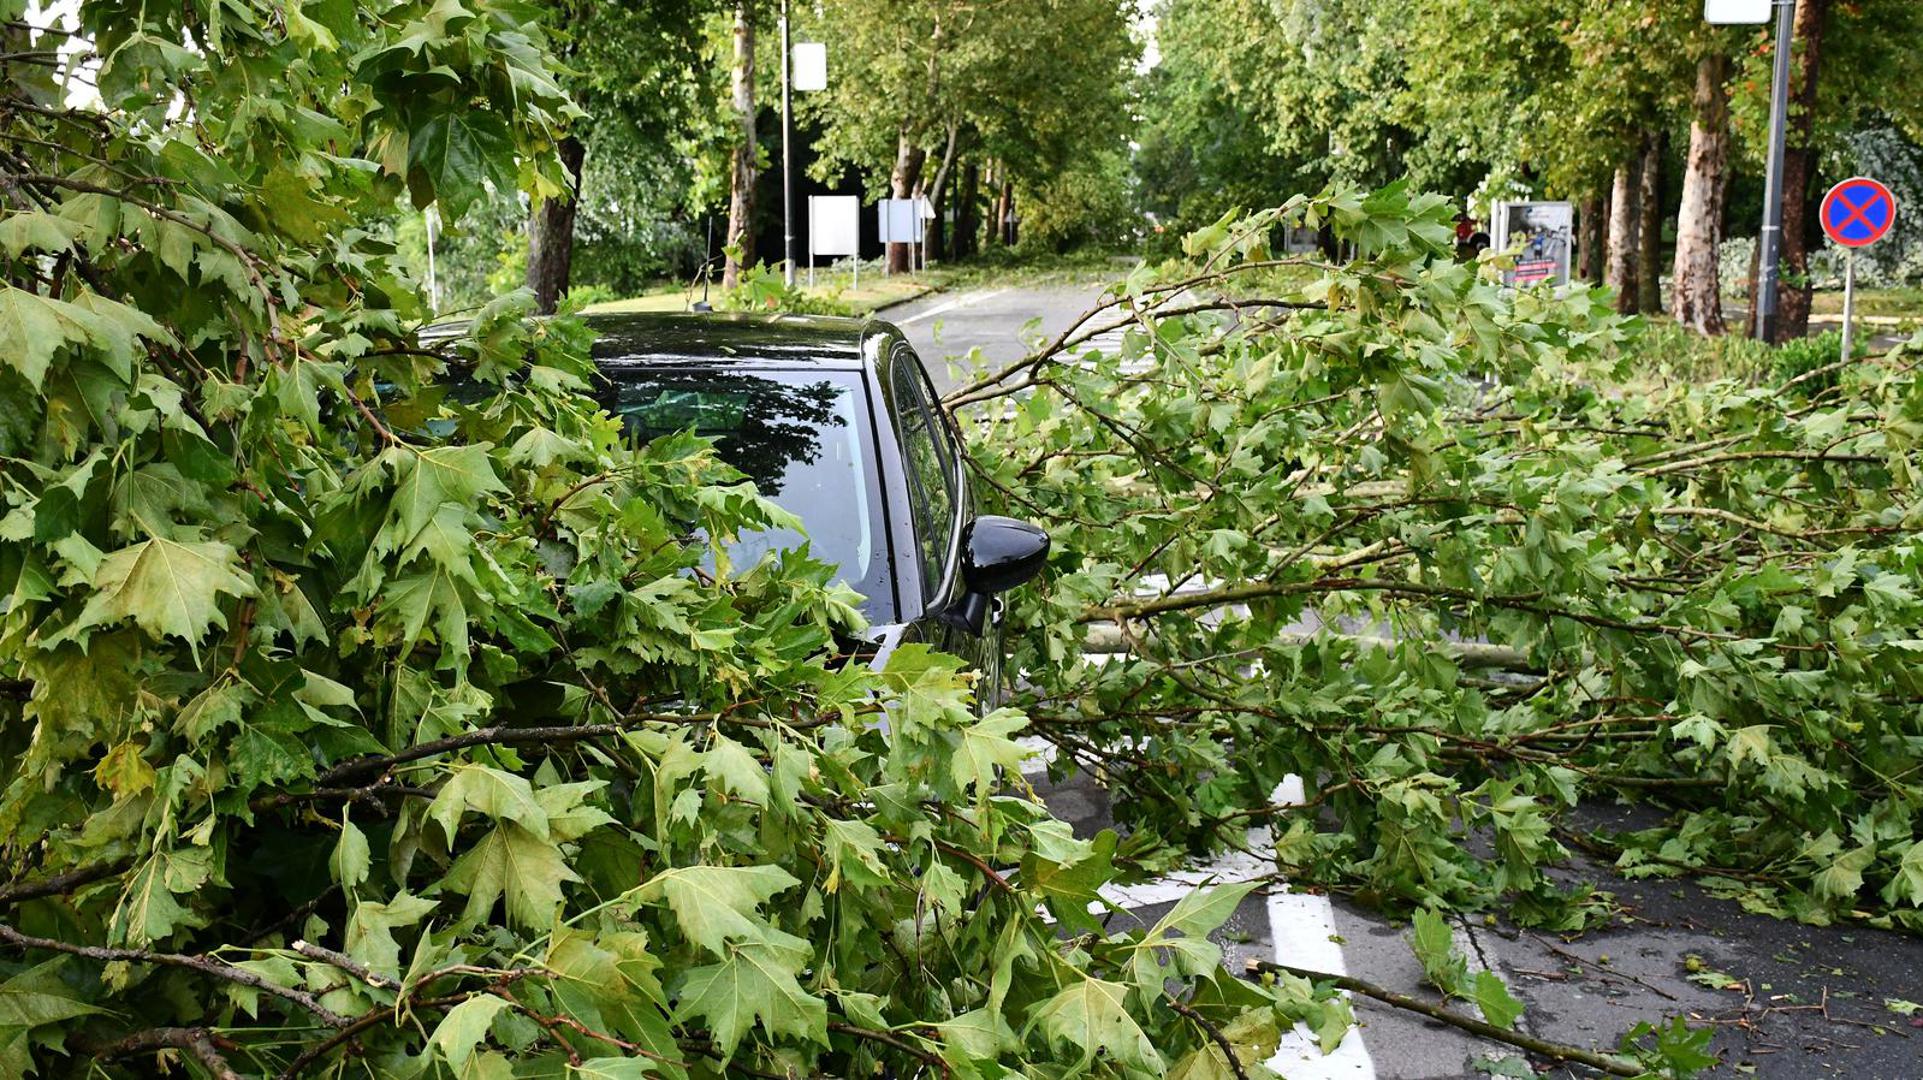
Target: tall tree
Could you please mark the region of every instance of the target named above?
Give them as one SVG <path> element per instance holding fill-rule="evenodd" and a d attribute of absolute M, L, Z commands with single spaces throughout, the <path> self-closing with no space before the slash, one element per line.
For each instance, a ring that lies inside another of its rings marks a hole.
<path fill-rule="evenodd" d="M 1644 134 L 1638 181 L 1639 233 L 1636 311 L 1645 314 L 1655 314 L 1662 310 L 1660 282 L 1660 258 L 1662 235 L 1666 134 L 1658 128 Z"/>
<path fill-rule="evenodd" d="M 581 200 L 590 174 L 585 164 L 597 141 L 665 145 L 675 142 L 697 114 L 701 84 L 698 75 L 705 17 L 719 0 L 543 0 L 546 21 L 557 31 L 563 68 L 552 77 L 580 108 L 558 148 L 566 182 L 554 190 L 539 190 L 528 217 L 526 282 L 542 312 L 552 312 L 571 284 Z M 638 193 L 630 191 L 619 194 L 633 200 Z"/>
<path fill-rule="evenodd" d="M 752 0 L 736 0 L 732 30 L 731 99 L 736 136 L 730 154 L 730 194 L 723 284 L 726 289 L 737 286 L 742 267 L 754 258 L 754 191 L 759 162 L 755 76 L 755 6 Z"/>
<path fill-rule="evenodd" d="M 1636 310 L 1642 223 L 1641 174 L 1642 158 L 1638 153 L 1617 165 L 1612 182 L 1609 211 L 1609 225 L 1606 253 L 1605 285 L 1616 291 L 1616 309 L 1626 314 Z"/>
<path fill-rule="evenodd" d="M 1728 180 L 1731 136 L 1727 85 L 1730 69 L 1729 55 L 1712 46 L 1699 58 L 1693 99 L 1689 146 L 1685 164 L 1672 277 L 1670 313 L 1677 322 L 1707 335 L 1724 333 L 1719 261 L 1724 199 Z"/>

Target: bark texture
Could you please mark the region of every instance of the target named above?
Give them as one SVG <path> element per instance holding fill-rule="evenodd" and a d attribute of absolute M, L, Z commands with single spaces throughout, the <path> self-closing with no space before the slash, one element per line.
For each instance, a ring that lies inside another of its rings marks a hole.
<path fill-rule="evenodd" d="M 570 284 L 573 240 L 585 146 L 578 137 L 569 135 L 557 145 L 557 153 L 568 173 L 569 187 L 567 194 L 544 200 L 531 211 L 530 218 L 526 284 L 536 299 L 538 312 L 552 315 Z"/>
<path fill-rule="evenodd" d="M 891 186 L 894 198 L 900 199 L 911 198 L 918 194 L 922 169 L 927 154 L 905 133 L 898 137 L 897 157 L 891 173 Z M 889 273 L 905 273 L 914 270 L 912 245 L 905 243 L 888 243 L 886 255 L 886 266 Z"/>
<path fill-rule="evenodd" d="M 1784 187 L 1782 259 L 1778 277 L 1776 339 L 1778 343 L 1807 335 L 1811 303 L 1808 236 L 1811 180 L 1817 158 L 1812 137 L 1823 36 L 1832 0 L 1800 0 L 1795 14 L 1790 92 L 1791 99 L 1783 173 Z"/>
<path fill-rule="evenodd" d="M 1577 279 L 1600 285 L 1603 277 L 1604 256 L 1605 198 L 1593 195 L 1582 200 L 1579 209 Z"/>
<path fill-rule="evenodd" d="M 944 259 L 950 257 L 945 215 L 949 184 L 960 148 L 962 130 L 960 124 L 950 124 L 940 164 L 927 190 L 927 195 L 936 216 L 928 225 L 929 256 L 933 259 Z"/>
<path fill-rule="evenodd" d="M 731 158 L 729 217 L 726 241 L 729 251 L 724 265 L 723 288 L 737 287 L 742 266 L 753 261 L 755 240 L 753 223 L 758 147 L 754 49 L 755 31 L 752 6 L 745 0 L 736 3 L 733 31 L 732 105 L 738 127 L 737 140 Z"/>
<path fill-rule="evenodd" d="M 963 169 L 961 187 L 956 212 L 956 226 L 952 248 L 955 257 L 962 258 L 977 254 L 979 250 L 979 200 L 981 171 L 979 164 L 971 160 Z"/>
<path fill-rule="evenodd" d="M 1640 252 L 1640 156 L 1619 164 L 1614 175 L 1611 194 L 1605 284 L 1617 292 L 1616 307 L 1619 312 L 1629 314 L 1635 311 L 1637 295 L 1637 262 Z"/>
<path fill-rule="evenodd" d="M 1637 312 L 1653 315 L 1663 310 L 1661 295 L 1661 264 L 1663 182 L 1663 168 L 1667 139 L 1662 131 L 1652 131 L 1645 134 L 1641 161 L 1639 193 L 1639 216 L 1640 220 L 1637 268 Z"/>
<path fill-rule="evenodd" d="M 1731 64 L 1727 55 L 1710 52 L 1698 62 L 1690 140 L 1682 187 L 1672 277 L 1670 312 L 1676 322 L 1707 336 L 1726 332 L 1721 300 L 1719 254 L 1731 139 L 1727 84 Z"/>

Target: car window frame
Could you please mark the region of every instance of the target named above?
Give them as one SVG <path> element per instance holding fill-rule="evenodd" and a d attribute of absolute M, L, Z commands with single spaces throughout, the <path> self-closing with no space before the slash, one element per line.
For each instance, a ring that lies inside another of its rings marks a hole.
<path fill-rule="evenodd" d="M 905 410 L 912 407 L 928 425 L 950 504 L 941 570 L 932 589 L 924 572 L 920 577 L 924 593 L 924 611 L 932 609 L 951 594 L 957 572 L 966 493 L 956 435 L 941 407 L 925 368 L 908 343 L 897 341 L 890 354 L 890 398 L 896 403 L 896 435 L 911 503 L 926 498 L 909 457 Z M 916 556 L 919 561 L 926 557 L 916 536 Z M 914 505 L 910 505 L 910 522 L 916 517 Z"/>

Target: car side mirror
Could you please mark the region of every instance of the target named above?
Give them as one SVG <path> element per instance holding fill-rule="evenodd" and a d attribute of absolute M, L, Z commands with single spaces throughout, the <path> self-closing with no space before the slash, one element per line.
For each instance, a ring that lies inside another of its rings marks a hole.
<path fill-rule="evenodd" d="M 992 595 L 1015 589 L 1033 579 L 1045 563 L 1051 544 L 1049 535 L 1037 526 L 1011 518 L 984 514 L 964 527 L 961 545 L 961 576 L 969 593 Z"/>
<path fill-rule="evenodd" d="M 991 596 L 1016 588 L 1032 579 L 1043 567 L 1050 549 L 1050 536 L 1035 525 L 1002 516 L 984 515 L 966 524 L 962 533 L 960 570 L 965 593 L 949 610 L 942 613 L 941 620 L 978 635 L 984 632 Z"/>

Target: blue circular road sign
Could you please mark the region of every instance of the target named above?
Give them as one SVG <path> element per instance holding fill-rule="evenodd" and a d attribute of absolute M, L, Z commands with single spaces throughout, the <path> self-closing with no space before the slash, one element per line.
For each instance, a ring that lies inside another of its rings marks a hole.
<path fill-rule="evenodd" d="M 1823 200 L 1820 215 L 1822 227 L 1829 238 L 1841 246 L 1853 248 L 1870 245 L 1884 237 L 1895 221 L 1896 203 L 1888 188 L 1879 182 L 1865 177 L 1856 177 L 1841 182 L 1832 187 Z"/>

